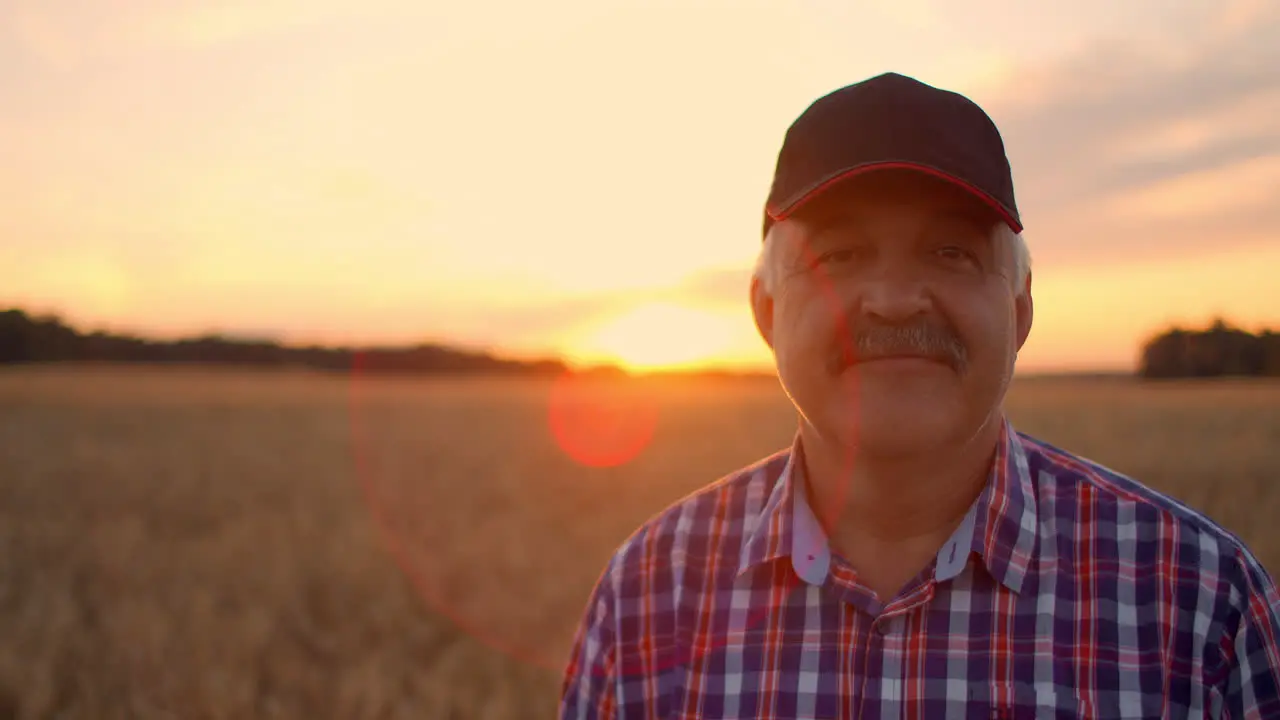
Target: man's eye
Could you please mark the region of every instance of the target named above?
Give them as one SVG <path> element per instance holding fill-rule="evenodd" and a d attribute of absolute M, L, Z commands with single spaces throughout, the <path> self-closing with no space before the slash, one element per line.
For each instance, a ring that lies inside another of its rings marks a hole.
<path fill-rule="evenodd" d="M 967 249 L 957 246 L 945 246 L 936 251 L 944 259 L 955 261 L 974 262 L 978 261 L 976 255 Z"/>
<path fill-rule="evenodd" d="M 839 264 L 849 262 L 853 260 L 855 256 L 855 251 L 850 249 L 838 249 L 829 251 L 819 254 L 815 260 L 815 265 L 822 265 Z"/>

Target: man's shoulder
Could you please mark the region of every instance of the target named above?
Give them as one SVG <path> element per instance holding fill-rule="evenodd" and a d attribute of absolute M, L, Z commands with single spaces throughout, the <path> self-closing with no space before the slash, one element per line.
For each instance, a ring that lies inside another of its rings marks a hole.
<path fill-rule="evenodd" d="M 1058 526 L 1059 531 L 1098 533 L 1100 523 L 1115 523 L 1115 536 L 1123 535 L 1139 542 L 1156 540 L 1188 570 L 1198 571 L 1211 558 L 1221 564 L 1224 571 L 1261 572 L 1261 565 L 1241 538 L 1206 514 L 1170 494 L 1129 475 L 1020 431 L 1018 435 L 1027 458 L 1032 482 L 1037 496 L 1038 512 L 1056 512 L 1060 518 L 1073 517 L 1072 527 Z M 1090 504 L 1090 529 L 1081 525 L 1081 506 L 1084 502 Z M 1161 557 L 1167 563 L 1171 557 Z"/>
<path fill-rule="evenodd" d="M 702 556 L 726 546 L 738 546 L 749 528 L 752 515 L 759 512 L 782 473 L 790 456 L 790 447 L 773 453 L 725 474 L 659 510 L 639 526 L 615 549 L 609 564 L 613 574 L 629 574 L 652 568 L 655 562 L 678 563 L 691 555 Z"/>

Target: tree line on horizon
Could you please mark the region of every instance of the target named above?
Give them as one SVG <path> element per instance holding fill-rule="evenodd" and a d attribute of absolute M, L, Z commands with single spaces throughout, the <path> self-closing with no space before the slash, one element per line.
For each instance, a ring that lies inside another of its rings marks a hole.
<path fill-rule="evenodd" d="M 1175 327 L 1151 339 L 1144 344 L 1138 374 L 1147 379 L 1216 377 L 1227 376 L 1280 377 L 1280 334 L 1266 328 L 1257 335 L 1231 325 L 1219 317 L 1206 330 L 1191 330 Z"/>
<path fill-rule="evenodd" d="M 34 316 L 19 309 L 0 311 L 0 364 L 65 362 L 151 363 L 160 364 L 216 364 L 320 370 L 420 374 L 478 374 L 555 375 L 569 370 L 567 364 L 557 359 L 527 360 L 504 359 L 486 352 L 469 351 L 437 344 L 365 348 L 308 346 L 292 347 L 269 341 L 240 340 L 214 334 L 164 341 L 103 332 L 81 333 L 53 315 Z M 1191 330 L 1175 327 L 1145 342 L 1136 375 L 1149 379 L 1236 376 L 1280 377 L 1280 334 L 1267 329 L 1255 335 L 1218 320 L 1205 330 Z M 596 372 L 620 372 L 615 368 L 603 367 Z"/>
<path fill-rule="evenodd" d="M 500 358 L 488 353 L 463 350 L 436 344 L 424 344 L 402 347 L 372 347 L 366 348 L 311 346 L 292 347 L 269 341 L 239 340 L 215 334 L 165 341 L 103 332 L 81 333 L 53 315 L 33 316 L 19 309 L 0 311 L 0 364 L 58 362 L 148 363 L 157 364 L 219 364 L 261 367 L 296 368 L 324 371 L 359 371 L 395 373 L 474 373 L 552 375 L 566 371 L 563 361 L 552 359 L 525 361 Z"/>

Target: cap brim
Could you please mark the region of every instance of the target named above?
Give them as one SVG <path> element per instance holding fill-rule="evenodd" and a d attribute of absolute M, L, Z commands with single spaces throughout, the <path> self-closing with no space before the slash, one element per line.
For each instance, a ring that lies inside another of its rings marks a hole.
<path fill-rule="evenodd" d="M 1018 217 L 995 198 L 963 179 L 932 166 L 919 163 L 898 161 L 883 161 L 863 164 L 843 170 L 823 180 L 811 188 L 799 194 L 780 207 L 768 209 L 768 215 L 775 222 L 787 219 L 802 207 L 807 202 L 820 195 L 834 185 L 850 178 L 875 171 L 899 169 L 916 171 L 947 182 L 964 190 L 995 212 L 1015 232 L 1022 232 L 1023 227 Z"/>

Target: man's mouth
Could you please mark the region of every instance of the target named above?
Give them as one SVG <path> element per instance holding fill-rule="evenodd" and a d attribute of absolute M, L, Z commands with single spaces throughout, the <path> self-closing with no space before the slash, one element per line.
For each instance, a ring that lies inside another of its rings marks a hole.
<path fill-rule="evenodd" d="M 952 367 L 950 360 L 941 356 L 921 353 L 883 353 L 879 354 L 856 356 L 846 359 L 844 369 L 889 361 L 913 361 L 930 363 L 948 367 Z"/>
<path fill-rule="evenodd" d="M 895 361 L 910 360 L 930 362 L 938 364 L 948 365 L 949 363 L 943 358 L 937 356 L 924 354 L 900 353 L 895 353 L 891 354 L 882 354 L 870 356 L 866 356 L 854 358 L 850 365 L 861 365 L 885 361 Z"/>
<path fill-rule="evenodd" d="M 958 370 L 958 364 L 955 358 L 939 353 L 931 353 L 915 351 L 895 351 L 864 353 L 858 353 L 853 347 L 846 347 L 840 354 L 835 369 L 840 372 L 863 366 L 877 366 L 882 364 L 899 363 L 906 365 L 916 363 L 934 365 L 954 370 Z"/>

